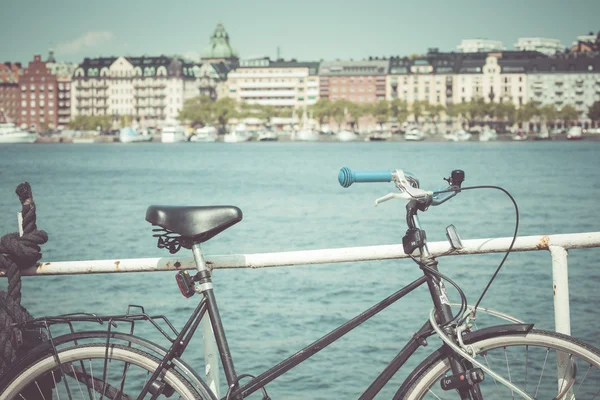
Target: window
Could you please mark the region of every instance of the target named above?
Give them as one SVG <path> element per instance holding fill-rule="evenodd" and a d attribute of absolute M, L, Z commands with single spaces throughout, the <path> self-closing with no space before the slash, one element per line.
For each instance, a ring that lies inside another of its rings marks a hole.
<path fill-rule="evenodd" d="M 21 103 L 22 108 L 23 107 L 26 107 L 27 105 L 27 103 L 24 99 Z"/>
<path fill-rule="evenodd" d="M 22 85 L 21 88 L 22 91 L 26 91 L 27 88 L 26 85 Z"/>

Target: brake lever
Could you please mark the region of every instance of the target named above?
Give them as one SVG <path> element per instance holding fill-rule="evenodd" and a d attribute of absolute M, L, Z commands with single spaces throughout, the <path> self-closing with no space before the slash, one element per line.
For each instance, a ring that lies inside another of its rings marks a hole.
<path fill-rule="evenodd" d="M 394 199 L 396 199 L 411 200 L 411 196 L 409 194 L 405 193 L 390 193 L 388 194 L 375 200 L 375 207 L 377 207 L 380 203 Z"/>

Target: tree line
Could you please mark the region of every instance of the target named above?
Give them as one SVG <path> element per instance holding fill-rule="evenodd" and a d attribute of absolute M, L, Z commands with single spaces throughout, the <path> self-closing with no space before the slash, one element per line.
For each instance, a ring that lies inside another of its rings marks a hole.
<path fill-rule="evenodd" d="M 507 126 L 532 122 L 547 128 L 551 124 L 559 122 L 564 126 L 580 119 L 581 113 L 571 105 L 566 105 L 559 109 L 554 105 L 539 105 L 531 101 L 517 108 L 513 103 L 487 103 L 482 99 L 448 105 L 432 104 L 425 101 L 417 101 L 411 104 L 401 99 L 379 101 L 372 104 L 357 103 L 344 99 L 332 101 L 328 99 L 321 99 L 305 109 L 297 109 L 297 117 L 301 118 L 303 113 L 307 113 L 321 125 L 335 123 L 340 129 L 349 125 L 354 129 L 360 129 L 360 124 L 368 119 L 379 124 L 390 122 L 400 125 L 410 119 L 417 125 L 425 123 L 437 123 L 457 121 L 465 128 L 480 123 L 499 124 Z M 281 108 L 256 104 L 240 103 L 227 97 L 212 101 L 209 97 L 201 96 L 186 100 L 178 118 L 181 122 L 195 126 L 211 124 L 220 127 L 223 131 L 231 119 L 241 119 L 252 117 L 269 122 L 273 117 L 292 117 L 294 111 L 288 108 Z M 112 116 L 77 116 L 69 122 L 69 128 L 77 130 L 109 130 L 114 122 Z M 600 102 L 595 102 L 585 114 L 593 121 L 600 121 Z M 134 116 L 119 116 L 119 126 L 128 126 L 133 122 Z"/>

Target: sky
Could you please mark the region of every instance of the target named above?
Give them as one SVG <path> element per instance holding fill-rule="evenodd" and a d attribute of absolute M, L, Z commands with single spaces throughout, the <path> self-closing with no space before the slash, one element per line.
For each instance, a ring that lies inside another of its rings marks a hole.
<path fill-rule="evenodd" d="M 160 55 L 184 55 L 196 58 L 207 45 L 217 23 L 223 23 L 229 35 L 232 47 L 244 58 L 268 56 L 275 59 L 278 47 L 283 58 L 310 61 L 325 59 L 362 59 L 372 56 L 423 54 L 435 46 L 442 51 L 454 51 L 462 39 L 481 38 L 500 40 L 508 48 L 512 48 L 519 37 L 546 37 L 560 39 L 563 45 L 570 46 L 577 36 L 600 30 L 600 0 L 410 0 L 142 0 L 0 0 L 0 62 L 6 61 L 27 63 L 36 53 L 46 57 L 49 48 L 54 48 L 57 61 L 81 62 L 84 57 Z"/>

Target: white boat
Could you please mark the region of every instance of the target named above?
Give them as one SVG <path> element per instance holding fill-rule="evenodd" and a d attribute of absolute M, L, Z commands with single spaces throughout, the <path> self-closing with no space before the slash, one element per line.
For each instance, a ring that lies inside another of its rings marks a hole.
<path fill-rule="evenodd" d="M 223 138 L 224 142 L 229 143 L 236 143 L 249 141 L 251 137 L 251 133 L 247 129 L 246 125 L 242 123 L 239 123 L 232 132 L 225 134 Z"/>
<path fill-rule="evenodd" d="M 276 141 L 278 140 L 278 136 L 276 132 L 269 130 L 263 130 L 261 131 L 260 131 L 257 137 L 258 142 L 259 141 Z"/>
<path fill-rule="evenodd" d="M 358 135 L 356 133 L 345 130 L 343 130 L 335 134 L 338 141 L 345 142 L 351 141 L 355 141 L 358 139 Z"/>
<path fill-rule="evenodd" d="M 583 132 L 581 127 L 579 127 L 575 126 L 570 128 L 567 133 L 567 139 L 570 140 L 581 140 L 583 137 Z"/>
<path fill-rule="evenodd" d="M 304 141 L 311 142 L 318 141 L 319 139 L 319 132 L 315 130 L 311 129 L 303 129 L 296 131 L 292 132 L 291 140 L 296 141 Z"/>
<path fill-rule="evenodd" d="M 406 141 L 420 141 L 424 140 L 425 135 L 422 131 L 416 128 L 414 128 L 406 132 L 404 136 Z"/>
<path fill-rule="evenodd" d="M 493 129 L 484 129 L 479 135 L 479 141 L 484 142 L 497 140 L 498 136 L 495 130 Z"/>
<path fill-rule="evenodd" d="M 133 127 L 126 127 L 120 129 L 119 134 L 119 141 L 123 143 L 127 143 L 148 142 L 153 139 L 153 134 L 146 129 L 137 129 Z"/>
<path fill-rule="evenodd" d="M 190 139 L 191 142 L 215 142 L 218 136 L 218 132 L 216 128 L 209 125 L 203 127 L 198 129 L 197 128 L 194 134 Z"/>
<path fill-rule="evenodd" d="M 32 133 L 22 130 L 13 123 L 8 122 L 4 116 L 4 115 L 0 110 L 0 143 L 34 143 L 39 137 L 38 133 Z"/>
<path fill-rule="evenodd" d="M 169 125 L 171 126 L 166 126 L 162 128 L 161 137 L 161 143 L 168 143 L 183 142 L 187 140 L 184 127 L 180 125 Z"/>
<path fill-rule="evenodd" d="M 444 135 L 445 139 L 449 141 L 457 142 L 464 141 L 468 141 L 472 138 L 472 134 L 464 130 L 461 129 L 456 131 L 449 134 Z"/>

